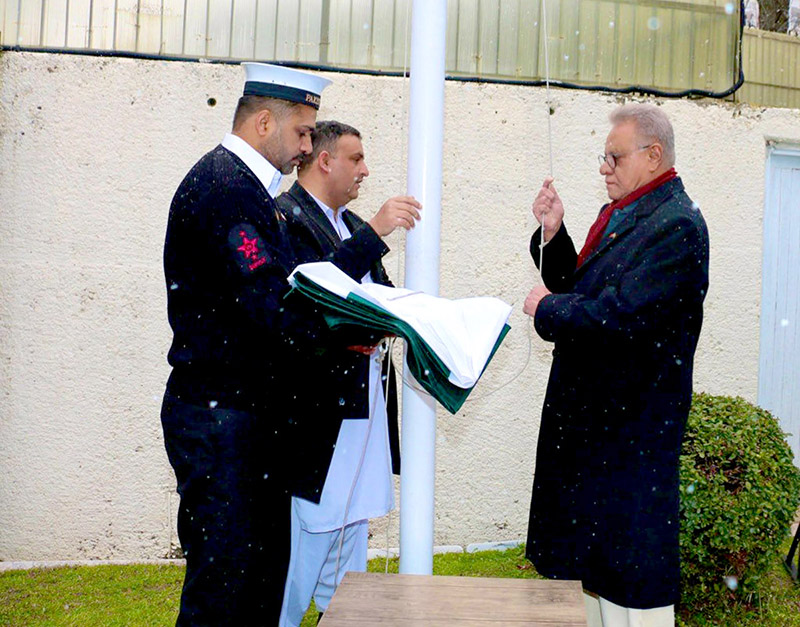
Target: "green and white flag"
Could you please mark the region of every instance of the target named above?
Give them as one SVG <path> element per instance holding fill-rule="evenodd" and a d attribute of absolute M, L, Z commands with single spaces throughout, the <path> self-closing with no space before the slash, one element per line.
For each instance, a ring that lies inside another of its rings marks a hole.
<path fill-rule="evenodd" d="M 407 343 L 407 361 L 409 369 L 420 385 L 452 413 L 458 411 L 475 385 L 510 328 L 507 323 L 512 307 L 494 297 L 478 297 L 453 300 L 431 296 L 425 293 L 371 283 L 360 284 L 329 262 L 316 262 L 298 265 L 288 279 L 295 290 L 323 306 L 326 320 L 331 327 L 353 324 L 404 338 Z"/>

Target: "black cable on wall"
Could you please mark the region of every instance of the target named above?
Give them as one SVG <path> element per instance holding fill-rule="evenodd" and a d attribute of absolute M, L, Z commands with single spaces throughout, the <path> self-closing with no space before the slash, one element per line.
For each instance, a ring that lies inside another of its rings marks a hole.
<path fill-rule="evenodd" d="M 738 43 L 735 64 L 738 68 L 738 77 L 734 84 L 727 89 L 718 92 L 700 89 L 690 89 L 679 91 L 671 91 L 638 85 L 623 87 L 611 87 L 603 85 L 585 85 L 550 79 L 549 85 L 563 88 L 621 94 L 640 94 L 668 98 L 702 97 L 724 99 L 736 92 L 743 84 L 745 79 L 742 64 L 742 43 L 744 27 L 744 1 L 740 0 L 740 18 Z M 238 65 L 245 60 L 200 58 L 194 57 L 174 56 L 124 51 L 53 48 L 15 46 L 0 46 L 0 50 L 16 52 L 28 52 L 126 58 L 161 61 Z M 272 64 L 301 69 L 338 73 L 380 76 L 403 77 L 405 73 L 396 70 L 386 71 L 378 69 L 350 68 L 321 64 L 268 60 Z M 525 86 L 545 86 L 546 81 L 542 79 L 529 80 L 455 75 L 446 75 L 444 79 L 457 82 L 499 84 Z"/>

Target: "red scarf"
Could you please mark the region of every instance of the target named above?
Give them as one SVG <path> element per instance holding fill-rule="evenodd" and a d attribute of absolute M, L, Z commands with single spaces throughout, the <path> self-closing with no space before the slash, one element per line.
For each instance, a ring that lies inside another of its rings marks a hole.
<path fill-rule="evenodd" d="M 671 168 L 660 176 L 635 190 L 626 196 L 607 205 L 602 211 L 590 229 L 584 246 L 578 256 L 576 269 L 580 267 L 594 251 L 600 243 L 607 226 L 614 211 L 628 206 L 639 199 L 677 176 L 675 169 Z"/>

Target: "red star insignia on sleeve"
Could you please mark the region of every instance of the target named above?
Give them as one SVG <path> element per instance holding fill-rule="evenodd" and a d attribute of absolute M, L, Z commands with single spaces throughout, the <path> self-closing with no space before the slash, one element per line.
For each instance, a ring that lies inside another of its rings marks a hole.
<path fill-rule="evenodd" d="M 243 244 L 236 249 L 241 252 L 248 259 L 257 258 L 259 253 L 257 242 L 257 236 L 251 239 L 247 238 L 245 232 L 244 231 L 240 232 Z"/>
<path fill-rule="evenodd" d="M 235 261 L 241 270 L 251 272 L 269 263 L 268 247 L 253 226 L 248 224 L 239 224 L 230 229 L 228 236 L 228 244 L 235 257 Z"/>

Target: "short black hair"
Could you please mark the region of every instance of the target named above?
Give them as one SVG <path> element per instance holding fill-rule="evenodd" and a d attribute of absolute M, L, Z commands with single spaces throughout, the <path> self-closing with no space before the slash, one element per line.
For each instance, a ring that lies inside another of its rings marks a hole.
<path fill-rule="evenodd" d="M 333 120 L 328 121 L 318 121 L 314 129 L 311 134 L 312 148 L 312 152 L 304 157 L 302 161 L 297 168 L 299 173 L 315 160 L 322 151 L 326 151 L 333 154 L 337 142 L 342 136 L 351 135 L 361 139 L 361 134 L 355 127 Z"/>
<path fill-rule="evenodd" d="M 304 105 L 297 103 L 270 97 L 251 95 L 240 96 L 234 116 L 233 127 L 234 131 L 248 118 L 252 115 L 264 109 L 268 109 L 279 119 L 283 119 L 296 108 Z"/>

